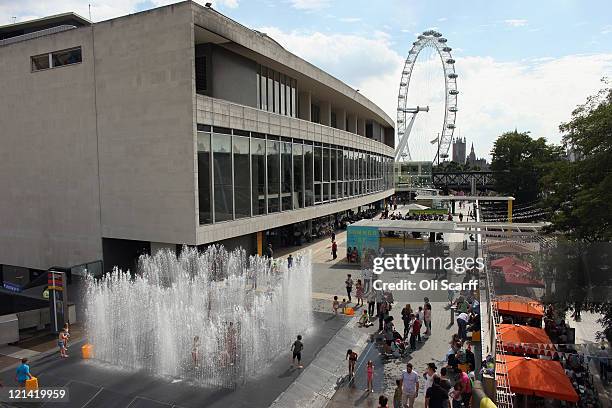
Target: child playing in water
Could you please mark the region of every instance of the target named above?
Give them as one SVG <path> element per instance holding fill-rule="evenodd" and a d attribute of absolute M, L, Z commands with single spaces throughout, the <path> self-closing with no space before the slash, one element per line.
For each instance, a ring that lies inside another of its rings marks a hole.
<path fill-rule="evenodd" d="M 199 336 L 195 336 L 193 340 L 192 353 L 192 357 L 194 365 L 194 368 L 198 368 L 198 356 L 199 352 L 200 342 Z"/>
<path fill-rule="evenodd" d="M 363 310 L 363 313 L 360 318 L 358 323 L 359 327 L 369 327 L 373 325 L 370 321 L 368 314 L 366 310 Z"/>
<path fill-rule="evenodd" d="M 295 363 L 296 359 L 298 364 L 297 367 L 300 369 L 304 367 L 301 364 L 301 352 L 303 349 L 302 337 L 301 335 L 297 335 L 297 340 L 293 343 L 291 347 L 292 353 L 292 368 Z"/>
<path fill-rule="evenodd" d="M 338 296 L 334 296 L 332 306 L 334 313 L 335 314 L 337 315 L 338 314 L 338 310 L 340 306 L 339 302 L 338 301 Z"/>
<path fill-rule="evenodd" d="M 373 385 L 374 365 L 372 361 L 373 360 L 369 360 L 367 364 L 367 391 L 374 393 L 373 392 Z"/>

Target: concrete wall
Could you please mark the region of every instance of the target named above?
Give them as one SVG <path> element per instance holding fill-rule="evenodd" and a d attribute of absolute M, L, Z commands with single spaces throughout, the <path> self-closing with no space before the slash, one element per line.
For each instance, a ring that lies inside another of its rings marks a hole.
<path fill-rule="evenodd" d="M 257 108 L 257 63 L 251 60 L 227 50 L 219 46 L 212 46 L 211 69 L 212 81 L 212 96 L 216 98 L 221 99 L 248 106 Z"/>
<path fill-rule="evenodd" d="M 93 62 L 91 28 L 86 27 L 0 47 L 0 210 L 0 264 L 15 265 L 45 270 L 53 265 L 68 266 L 101 259 L 97 148 L 95 125 Z M 82 46 L 82 63 L 35 72 L 31 71 L 30 56 L 75 47 Z"/>
<path fill-rule="evenodd" d="M 193 98 L 194 91 L 194 45 L 191 7 L 190 3 L 180 3 L 174 6 L 165 7 L 96 24 L 95 30 L 98 121 L 99 126 L 102 217 L 102 233 L 104 237 L 160 242 L 191 243 L 195 241 L 196 220 L 194 175 L 196 171 L 194 165 L 195 150 Z"/>

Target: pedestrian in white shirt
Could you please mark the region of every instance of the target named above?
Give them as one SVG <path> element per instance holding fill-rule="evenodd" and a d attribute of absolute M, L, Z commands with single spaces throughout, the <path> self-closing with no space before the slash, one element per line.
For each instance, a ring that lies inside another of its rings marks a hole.
<path fill-rule="evenodd" d="M 401 381 L 402 385 L 402 407 L 407 408 L 414 408 L 414 401 L 418 395 L 419 389 L 419 378 L 418 373 L 414 370 L 411 363 L 407 363 L 406 369 L 402 373 Z"/>

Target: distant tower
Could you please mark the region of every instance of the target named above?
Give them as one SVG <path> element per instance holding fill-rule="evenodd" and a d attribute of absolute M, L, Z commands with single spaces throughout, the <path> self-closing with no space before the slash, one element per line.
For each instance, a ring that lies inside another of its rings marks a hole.
<path fill-rule="evenodd" d="M 475 155 L 473 143 L 471 145 L 471 150 L 469 155 L 467 159 L 467 164 L 472 165 L 472 166 L 475 164 L 476 160 L 476 155 Z"/>
<path fill-rule="evenodd" d="M 452 157 L 452 161 L 462 164 L 465 163 L 466 157 L 466 142 L 465 138 L 459 138 L 454 140 L 453 144 Z"/>

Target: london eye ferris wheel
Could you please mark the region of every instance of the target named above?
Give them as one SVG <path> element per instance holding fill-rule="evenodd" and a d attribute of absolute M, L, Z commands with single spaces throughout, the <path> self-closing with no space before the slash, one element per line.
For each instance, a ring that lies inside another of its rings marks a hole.
<path fill-rule="evenodd" d="M 395 161 L 425 161 L 440 162 L 447 158 L 454 134 L 457 110 L 457 100 L 459 92 L 457 88 L 457 75 L 455 71 L 455 62 L 451 54 L 452 49 L 442 34 L 434 30 L 428 30 L 419 35 L 409 52 L 402 71 L 398 96 L 396 132 L 396 144 Z"/>

